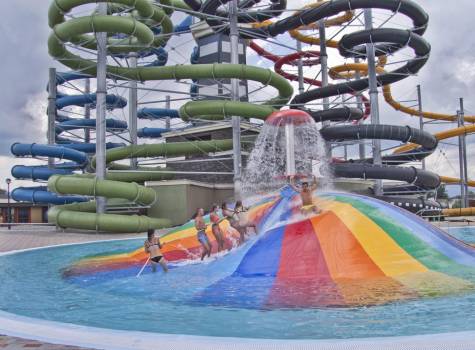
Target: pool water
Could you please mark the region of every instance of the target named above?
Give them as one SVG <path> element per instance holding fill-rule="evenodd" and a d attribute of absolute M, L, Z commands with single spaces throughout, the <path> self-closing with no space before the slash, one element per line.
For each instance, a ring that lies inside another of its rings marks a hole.
<path fill-rule="evenodd" d="M 104 279 L 83 276 L 67 279 L 63 277 L 64 269 L 85 256 L 115 251 L 132 250 L 141 246 L 142 240 L 135 239 L 56 247 L 27 251 L 0 257 L 0 272 L 1 288 L 0 309 L 12 313 L 42 319 L 104 328 L 178 334 L 237 337 L 285 339 L 319 339 L 410 335 L 475 330 L 475 290 L 444 297 L 407 300 L 369 307 L 354 307 L 290 309 L 279 309 L 251 308 L 213 305 L 200 297 L 200 293 L 208 286 L 234 270 L 253 241 L 227 254 L 226 259 L 213 259 L 206 262 L 172 267 L 166 276 L 162 271 L 154 274 L 147 270 L 139 279 L 129 273 L 120 278 Z M 264 275 L 248 286 L 249 297 L 262 285 L 267 283 Z M 474 228 L 451 229 L 451 233 L 460 237 L 475 235 Z M 210 271 L 223 271 L 221 276 Z M 475 281 L 475 276 L 466 276 L 470 280 Z M 215 264 L 223 264 L 217 270 Z"/>
<path fill-rule="evenodd" d="M 475 226 L 466 226 L 464 227 L 452 227 L 444 229 L 449 233 L 449 234 L 466 243 L 471 244 L 475 244 Z"/>

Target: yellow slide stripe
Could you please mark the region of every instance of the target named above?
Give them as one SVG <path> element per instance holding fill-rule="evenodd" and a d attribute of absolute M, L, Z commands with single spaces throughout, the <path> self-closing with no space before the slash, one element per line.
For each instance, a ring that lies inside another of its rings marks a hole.
<path fill-rule="evenodd" d="M 370 219 L 349 204 L 337 202 L 323 203 L 326 210 L 332 210 L 345 224 L 348 227 L 370 257 L 387 276 L 395 276 L 412 273 L 429 271 L 426 267 L 415 259 L 399 246 L 386 232 Z"/>

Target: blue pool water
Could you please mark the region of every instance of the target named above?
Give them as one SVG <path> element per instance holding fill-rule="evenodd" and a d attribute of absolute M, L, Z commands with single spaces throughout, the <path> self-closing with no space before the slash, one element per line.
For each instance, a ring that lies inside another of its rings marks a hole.
<path fill-rule="evenodd" d="M 103 281 L 67 280 L 62 277 L 63 269 L 78 259 L 88 255 L 121 250 L 128 250 L 141 246 L 142 240 L 127 240 L 58 247 L 29 251 L 0 257 L 0 271 L 1 289 L 0 310 L 41 319 L 105 328 L 177 334 L 286 339 L 313 339 L 410 335 L 475 330 L 475 292 L 441 298 L 413 300 L 372 307 L 262 310 L 212 306 L 194 297 L 207 285 L 222 277 L 209 273 L 214 264 L 223 264 L 219 259 L 205 264 L 194 264 L 172 269 L 168 275 L 146 273 L 139 278 L 129 277 Z M 240 257 L 246 250 L 245 246 L 231 253 L 220 271 L 233 270 Z M 473 229 L 453 230 L 453 234 L 470 236 Z M 249 286 L 249 295 L 254 290 L 257 286 Z M 266 283 L 261 279 L 258 283 Z"/>
<path fill-rule="evenodd" d="M 453 227 L 446 229 L 447 232 L 458 239 L 470 244 L 475 244 L 475 226 L 468 226 L 464 227 Z"/>

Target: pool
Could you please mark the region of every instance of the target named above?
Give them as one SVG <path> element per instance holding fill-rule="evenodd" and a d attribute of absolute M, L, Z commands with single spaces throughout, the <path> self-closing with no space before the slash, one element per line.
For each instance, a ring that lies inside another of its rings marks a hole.
<path fill-rule="evenodd" d="M 419 272 L 400 279 L 410 287 L 401 292 L 401 285 L 388 284 L 386 279 L 368 279 L 344 284 L 340 279 L 336 288 L 347 288 L 345 295 L 348 301 L 349 290 L 360 288 L 362 284 L 370 285 L 357 302 L 327 302 L 336 294 L 334 289 L 319 285 L 318 298 L 307 304 L 308 286 L 299 285 L 294 279 L 291 286 L 283 285 L 276 289 L 276 274 L 254 273 L 257 267 L 251 264 L 254 275 L 236 274 L 243 269 L 243 262 L 264 263 L 255 259 L 257 247 L 268 254 L 277 249 L 274 241 L 265 246 L 263 242 L 271 238 L 265 236 L 253 236 L 243 245 L 227 252 L 218 254 L 202 263 L 195 259 L 171 261 L 169 274 L 158 272 L 154 274 L 148 269 L 137 279 L 141 264 L 129 259 L 132 252 L 139 251 L 144 241 L 136 239 L 120 240 L 35 249 L 0 256 L 0 278 L 2 282 L 0 310 L 8 313 L 44 321 L 51 321 L 87 327 L 132 332 L 147 332 L 142 334 L 181 335 L 227 339 L 269 339 L 287 341 L 315 341 L 361 339 L 452 333 L 440 339 L 448 339 L 459 334 L 464 339 L 475 336 L 475 268 L 455 264 L 446 258 L 431 263 L 442 272 L 461 267 L 453 276 L 437 275 Z M 382 202 L 357 197 L 329 194 L 321 205 L 330 212 L 320 220 L 331 220 L 336 214 L 349 216 L 340 218 L 356 236 L 358 229 L 371 230 L 370 224 L 380 231 L 381 239 L 390 234 L 419 234 L 416 230 L 432 230 L 426 223 Z M 461 244 L 436 231 L 421 237 L 420 241 L 437 234 L 441 236 L 415 255 L 428 266 L 429 245 L 447 250 L 452 258 L 470 262 L 472 252 L 466 246 L 467 254 L 454 249 Z M 279 232 L 281 226 L 275 224 L 293 205 L 293 198 L 280 198 L 260 213 L 261 229 L 267 232 Z M 282 234 L 294 234 L 291 242 L 296 243 L 303 233 L 301 224 L 287 221 Z M 364 213 L 374 220 L 362 228 L 354 217 Z M 108 268 L 84 272 L 84 261 L 94 261 L 95 266 Z M 113 256 L 129 262 L 124 266 L 107 266 Z M 299 259 L 305 259 L 305 254 L 297 255 L 298 250 L 291 261 L 298 275 Z M 373 259 L 389 270 L 386 253 Z M 474 228 L 450 230 L 455 235 L 470 235 Z M 411 250 L 415 244 L 406 237 L 400 244 Z M 322 241 L 319 236 L 328 267 L 332 263 Z M 392 221 L 376 224 L 377 220 L 389 214 Z M 412 222 L 406 227 L 398 226 L 404 218 Z M 184 238 L 186 229 L 171 234 Z M 416 262 L 396 261 L 394 266 L 405 265 Z M 266 267 L 272 268 L 272 259 L 265 259 Z M 440 278 L 440 285 L 431 281 L 434 276 Z M 338 248 L 354 252 L 354 246 Z M 361 213 L 351 212 L 352 208 L 361 208 Z M 337 221 L 330 221 L 324 225 L 335 226 Z M 269 293 L 278 296 L 270 302 Z M 340 262 L 347 258 L 336 254 Z M 233 284 L 224 284 L 232 276 Z M 288 304 L 286 298 L 297 301 Z M 434 340 L 434 335 L 425 339 Z M 315 220 L 314 227 L 320 227 Z"/>
<path fill-rule="evenodd" d="M 463 227 L 453 227 L 445 228 L 449 234 L 450 234 L 458 239 L 470 244 L 475 244 L 475 226 L 465 226 Z"/>
<path fill-rule="evenodd" d="M 12 313 L 41 319 L 103 328 L 177 334 L 255 338 L 296 339 L 315 339 L 410 335 L 475 330 L 475 292 L 442 298 L 407 301 L 372 307 L 259 310 L 227 307 L 217 307 L 188 303 L 191 297 L 217 277 L 209 276 L 207 272 L 221 262 L 217 260 L 204 264 L 198 264 L 172 269 L 168 275 L 146 273 L 139 278 L 132 276 L 100 283 L 82 283 L 65 280 L 61 273 L 64 267 L 85 255 L 96 254 L 114 250 L 133 249 L 142 243 L 138 240 L 117 241 L 65 246 L 28 251 L 0 257 L 3 297 L 0 301 L 0 309 Z M 233 253 L 238 258 L 241 251 Z"/>

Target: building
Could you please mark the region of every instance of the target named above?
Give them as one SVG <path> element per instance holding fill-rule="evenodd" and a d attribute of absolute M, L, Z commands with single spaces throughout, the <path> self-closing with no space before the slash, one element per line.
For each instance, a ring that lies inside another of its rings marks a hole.
<path fill-rule="evenodd" d="M 3 224 L 8 222 L 8 209 L 10 206 L 11 218 L 11 223 L 47 223 L 47 214 L 48 206 L 45 204 L 37 204 L 25 202 L 17 202 L 11 199 L 10 200 L 10 205 L 9 207 L 7 198 L 1 197 L 0 200 L 0 223 Z"/>
<path fill-rule="evenodd" d="M 233 151 L 230 150 L 212 154 L 196 156 L 188 156 L 167 160 L 167 166 L 178 172 L 184 172 L 175 175 L 173 179 L 184 179 L 198 181 L 213 184 L 233 184 Z M 232 128 L 231 121 L 226 120 L 220 122 L 204 124 L 178 131 L 174 131 L 162 134 L 163 138 L 167 142 L 202 141 L 232 139 Z M 242 137 L 251 136 L 258 136 L 261 126 L 247 121 L 241 121 L 241 133 Z M 242 167 L 244 168 L 247 163 L 247 158 L 252 148 L 252 144 L 242 144 Z"/>

